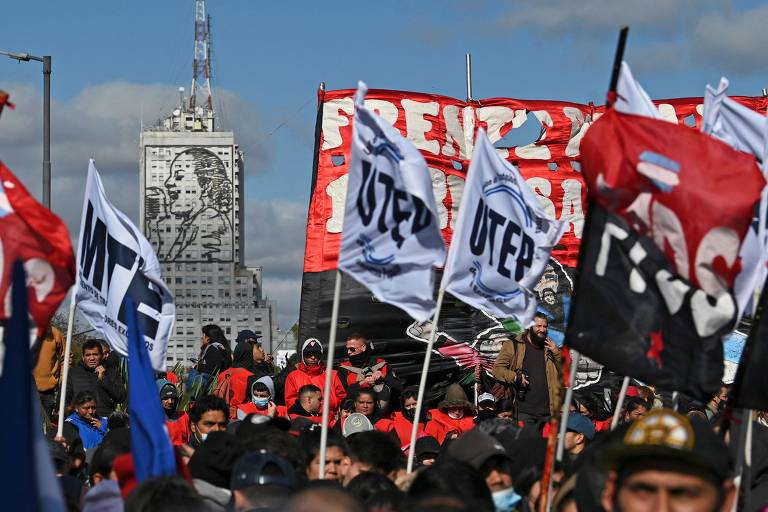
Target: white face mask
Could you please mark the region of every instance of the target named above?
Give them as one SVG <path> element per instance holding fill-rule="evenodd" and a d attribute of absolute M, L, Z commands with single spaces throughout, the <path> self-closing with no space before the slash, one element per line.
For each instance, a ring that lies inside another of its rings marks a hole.
<path fill-rule="evenodd" d="M 199 433 L 199 438 L 201 443 L 205 441 L 207 438 L 208 437 L 208 433 Z"/>
<path fill-rule="evenodd" d="M 457 413 L 450 411 L 448 412 L 448 416 L 453 419 L 458 420 L 462 419 L 464 416 L 464 411 L 463 409 Z"/>

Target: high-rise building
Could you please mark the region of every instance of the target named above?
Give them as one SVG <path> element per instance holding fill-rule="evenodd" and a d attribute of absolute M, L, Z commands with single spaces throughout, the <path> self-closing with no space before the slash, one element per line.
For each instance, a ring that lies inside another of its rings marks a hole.
<path fill-rule="evenodd" d="M 202 325 L 217 324 L 224 329 L 228 339 L 233 340 L 241 329 L 249 329 L 262 336 L 265 348 L 270 352 L 276 318 L 275 304 L 263 299 L 261 267 L 247 267 L 244 263 L 244 206 L 243 202 L 244 156 L 236 144 L 233 131 L 217 131 L 207 72 L 209 52 L 204 44 L 200 54 L 205 61 L 198 63 L 198 37 L 207 42 L 209 27 L 199 0 L 196 13 L 195 70 L 190 99 L 185 99 L 182 87 L 180 105 L 156 126 L 142 130 L 140 137 L 140 220 L 144 234 L 156 250 L 166 282 L 176 298 L 176 322 L 166 357 L 169 365 L 198 356 Z M 196 98 L 202 89 L 207 98 Z M 204 30 L 198 30 L 198 24 L 204 24 Z"/>

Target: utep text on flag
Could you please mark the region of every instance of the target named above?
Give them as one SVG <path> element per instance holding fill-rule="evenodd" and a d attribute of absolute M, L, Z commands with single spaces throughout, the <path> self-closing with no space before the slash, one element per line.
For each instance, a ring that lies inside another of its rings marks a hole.
<path fill-rule="evenodd" d="M 462 198 L 457 222 L 443 278 L 444 288 L 458 298 L 474 307 L 501 318 L 516 317 L 524 327 L 531 322 L 536 309 L 536 299 L 531 289 L 536 285 L 547 265 L 552 248 L 562 235 L 564 223 L 547 218 L 536 197 L 515 166 L 501 159 L 483 131 L 479 129 Z"/>
<path fill-rule="evenodd" d="M 393 127 L 366 107 L 363 102 L 368 87 L 360 81 L 355 98 L 355 111 L 346 205 L 338 267 L 365 286 L 380 300 L 397 306 L 419 321 L 427 320 L 434 310 L 433 267 L 443 264 L 446 255 L 437 220 L 437 212 L 430 174 L 426 162 L 420 152 Z"/>
<path fill-rule="evenodd" d="M 0 381 L 0 394 L 3 398 L 3 406 L 0 410 L 0 417 L 3 427 L 0 431 L 0 451 L 3 455 L 3 467 L 0 488 L 4 510 L 22 510 L 36 512 L 54 512 L 66 510 L 61 493 L 61 488 L 53 469 L 48 443 L 43 435 L 39 397 L 33 391 L 32 365 L 29 339 L 28 294 L 25 289 L 25 273 L 20 261 L 10 262 L 13 286 L 11 294 L 12 314 L 3 338 L 5 356 Z"/>
<path fill-rule="evenodd" d="M 583 241 L 580 273 L 565 341 L 575 349 L 616 372 L 706 400 L 719 389 L 723 371 L 721 335 L 733 325 L 738 310 L 730 289 L 739 270 L 738 252 L 752 217 L 752 211 L 765 182 L 754 158 L 687 127 L 635 115 L 621 114 L 613 108 L 593 124 L 581 144 L 583 173 L 589 185 L 591 198 L 589 229 Z"/>
<path fill-rule="evenodd" d="M 140 482 L 148 478 L 159 476 L 173 476 L 176 472 L 176 465 L 174 453 L 165 423 L 165 415 L 159 401 L 152 367 L 144 338 L 139 325 L 133 301 L 128 297 L 126 311 L 128 335 L 129 355 L 128 359 L 129 415 L 131 419 L 131 448 L 137 481 Z"/>
<path fill-rule="evenodd" d="M 94 328 L 102 332 L 111 346 L 122 355 L 128 355 L 127 332 L 127 298 L 131 298 L 136 307 L 138 321 L 144 335 L 152 366 L 159 371 L 165 371 L 167 346 L 175 318 L 175 307 L 172 296 L 162 279 L 158 259 L 149 243 L 127 216 L 112 206 L 106 197 L 101 180 L 92 160 L 89 165 L 77 258 L 76 298 L 78 307 Z"/>
<path fill-rule="evenodd" d="M 49 322 L 74 281 L 75 271 L 75 260 L 66 226 L 62 220 L 34 199 L 16 177 L 0 161 L 0 320 L 6 319 L 11 315 L 7 308 L 10 304 L 10 288 L 12 264 L 18 259 L 22 261 L 26 270 L 30 314 L 39 336 L 43 335 Z"/>

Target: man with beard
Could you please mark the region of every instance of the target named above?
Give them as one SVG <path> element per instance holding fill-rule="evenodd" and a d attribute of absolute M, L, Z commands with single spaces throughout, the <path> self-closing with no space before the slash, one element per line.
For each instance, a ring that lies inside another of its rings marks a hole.
<path fill-rule="evenodd" d="M 389 368 L 385 360 L 374 356 L 372 350 L 372 345 L 363 334 L 353 333 L 346 339 L 346 348 L 349 360 L 341 362 L 338 370 L 341 381 L 348 393 L 350 386 L 362 388 L 372 388 L 376 394 L 376 400 L 378 409 L 385 412 L 388 408 L 392 392 L 399 392 L 402 387 L 401 383 Z"/>
<path fill-rule="evenodd" d="M 548 319 L 543 313 L 535 313 L 534 324 L 515 339 L 504 342 L 493 368 L 493 376 L 497 381 L 513 386 L 517 389 L 517 406 L 518 420 L 541 429 L 552 415 L 557 414 L 562 378 L 563 357 L 561 351 L 548 336 Z"/>

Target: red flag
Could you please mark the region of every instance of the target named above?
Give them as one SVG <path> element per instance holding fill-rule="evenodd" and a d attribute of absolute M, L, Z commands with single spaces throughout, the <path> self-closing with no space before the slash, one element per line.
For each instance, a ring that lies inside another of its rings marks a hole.
<path fill-rule="evenodd" d="M 63 221 L 57 216 L 35 200 L 21 183 L 4 164 L 0 161 L 0 271 L 0 320 L 10 318 L 10 290 L 12 265 L 16 259 L 23 261 L 27 277 L 29 312 L 39 335 L 44 334 L 47 325 L 74 282 L 75 272 L 75 260 L 68 231 Z"/>
<path fill-rule="evenodd" d="M 620 113 L 611 109 L 590 128 L 581 145 L 583 172 L 594 200 L 609 211 L 620 215 L 640 234 L 653 240 L 680 275 L 708 293 L 716 295 L 731 288 L 740 269 L 739 250 L 765 182 L 753 156 L 739 151 L 699 131 L 684 126 L 644 117 Z"/>

